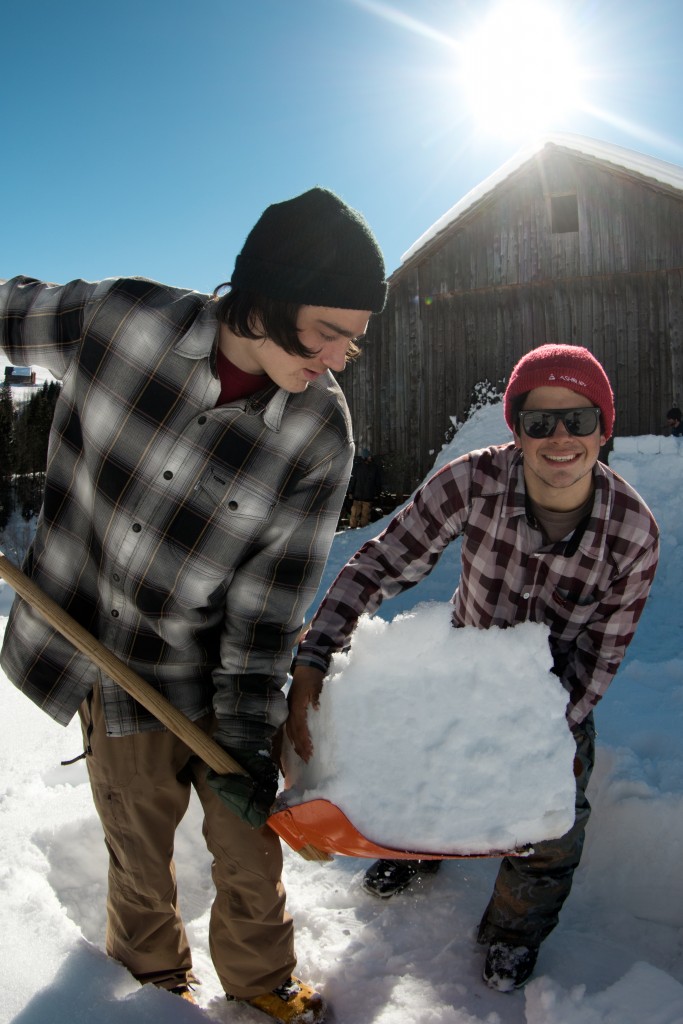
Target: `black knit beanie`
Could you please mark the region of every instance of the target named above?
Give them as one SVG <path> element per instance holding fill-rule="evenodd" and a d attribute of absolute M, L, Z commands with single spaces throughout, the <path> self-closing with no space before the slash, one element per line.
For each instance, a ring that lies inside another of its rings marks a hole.
<path fill-rule="evenodd" d="M 236 261 L 230 284 L 233 288 L 246 290 L 277 301 L 299 304 L 381 312 L 385 304 L 387 288 L 383 256 L 371 229 L 361 214 L 348 206 L 331 191 L 316 186 L 299 196 L 268 207 L 251 230 Z"/>

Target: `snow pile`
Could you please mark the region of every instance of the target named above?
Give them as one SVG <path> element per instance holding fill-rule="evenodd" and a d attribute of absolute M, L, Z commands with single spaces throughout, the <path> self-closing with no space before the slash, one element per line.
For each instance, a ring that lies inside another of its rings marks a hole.
<path fill-rule="evenodd" d="M 603 992 L 592 996 L 587 995 L 585 985 L 578 985 L 566 994 L 557 984 L 546 978 L 532 982 L 526 993 L 526 1024 L 647 1024 L 680 1024 L 683 1019 L 683 987 L 662 971 L 646 963 L 640 962 L 633 965 L 624 977 Z"/>
<path fill-rule="evenodd" d="M 366 839 L 391 848 L 433 853 L 470 854 L 505 851 L 564 834 L 573 824 L 575 791 L 573 768 L 575 746 L 565 719 L 567 695 L 552 669 L 547 626 L 528 622 L 507 630 L 454 629 L 450 622 L 450 603 L 425 604 L 388 622 L 362 615 L 349 653 L 335 655 L 321 696 L 320 713 L 310 710 L 308 716 L 315 752 L 307 766 L 287 747 L 288 802 L 292 804 L 323 797 L 338 806 Z"/>

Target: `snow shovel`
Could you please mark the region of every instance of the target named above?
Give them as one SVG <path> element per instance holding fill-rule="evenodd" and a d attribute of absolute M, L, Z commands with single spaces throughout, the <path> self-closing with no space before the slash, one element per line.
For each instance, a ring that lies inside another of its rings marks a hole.
<path fill-rule="evenodd" d="M 96 639 L 0 552 L 0 578 L 4 578 L 17 593 L 65 638 L 149 711 L 164 725 L 184 742 L 210 767 L 219 774 L 248 774 L 239 764 L 193 722 Z M 306 840 L 298 837 L 293 847 L 305 860 L 331 861 L 329 852 L 318 849 Z M 268 823 L 288 843 L 288 837 L 277 828 L 279 813 L 270 817 Z"/>
<path fill-rule="evenodd" d="M 0 552 L 0 574 L 24 600 L 43 616 L 47 622 L 184 742 L 210 767 L 220 774 L 238 773 L 247 774 L 241 766 L 193 722 L 89 633 Z M 290 806 L 280 798 L 267 823 L 291 848 L 305 859 L 313 861 L 331 861 L 334 854 L 355 857 L 401 859 L 459 859 L 524 854 L 524 850 L 477 853 L 438 853 L 386 847 L 362 835 L 338 806 L 325 799 L 314 799 Z"/>

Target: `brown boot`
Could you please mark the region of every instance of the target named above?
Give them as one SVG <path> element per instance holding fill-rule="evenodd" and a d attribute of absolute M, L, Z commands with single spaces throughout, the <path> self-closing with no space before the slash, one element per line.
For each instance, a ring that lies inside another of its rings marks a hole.
<path fill-rule="evenodd" d="M 270 992 L 244 1000 L 240 1000 L 260 1010 L 282 1024 L 323 1024 L 325 1017 L 326 1007 L 321 995 L 311 987 L 292 975 L 287 981 Z M 236 998 L 227 994 L 229 1000 Z"/>
<path fill-rule="evenodd" d="M 169 990 L 172 994 L 176 995 L 192 1004 L 197 1004 L 189 985 L 179 985 Z"/>

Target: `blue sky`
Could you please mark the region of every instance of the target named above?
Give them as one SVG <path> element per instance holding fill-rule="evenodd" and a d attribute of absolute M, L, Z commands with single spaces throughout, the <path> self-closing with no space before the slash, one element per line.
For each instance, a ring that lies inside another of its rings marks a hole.
<path fill-rule="evenodd" d="M 54 281 L 134 274 L 207 291 L 228 278 L 247 232 L 265 207 L 317 184 L 331 188 L 366 215 L 384 250 L 389 271 L 397 268 L 402 254 L 441 215 L 539 132 L 562 131 L 580 133 L 683 165 L 683 118 L 681 111 L 683 4 L 676 0 L 548 0 L 531 19 L 526 41 L 514 40 L 514 24 L 505 30 L 502 50 L 488 48 L 504 18 L 499 0 L 182 0 L 118 0 L 117 4 L 37 1 L 5 8 L 0 48 L 3 108 L 0 154 L 0 278 L 20 273 Z M 570 42 L 581 91 L 547 104 L 563 80 L 562 48 Z M 492 92 L 488 113 L 475 105 L 487 89 Z M 525 91 L 515 77 L 522 66 L 531 72 Z M 556 26 L 541 24 L 549 12 L 560 20 Z M 527 0 L 517 0 L 515 17 L 520 20 Z"/>

